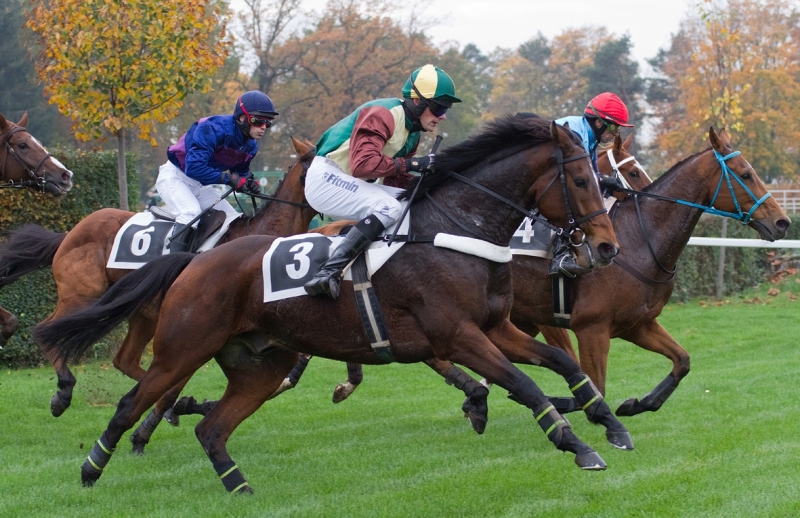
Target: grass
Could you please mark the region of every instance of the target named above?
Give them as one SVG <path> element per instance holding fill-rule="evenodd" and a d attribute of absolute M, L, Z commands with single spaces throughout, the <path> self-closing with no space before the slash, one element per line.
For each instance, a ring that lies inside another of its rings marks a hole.
<path fill-rule="evenodd" d="M 490 421 L 484 436 L 475 435 L 459 412 L 462 396 L 422 365 L 366 366 L 364 383 L 348 401 L 336 406 L 329 401 L 334 385 L 345 377 L 344 365 L 315 358 L 298 387 L 266 405 L 239 427 L 229 442 L 229 450 L 257 493 L 250 497 L 227 496 L 192 432 L 197 416 L 184 417 L 178 429 L 161 424 L 143 458 L 130 455 L 128 441 L 123 441 L 94 489 L 80 487 L 79 466 L 113 414 L 115 401 L 134 385 L 106 363 L 93 363 L 77 369 L 78 384 L 72 407 L 58 420 L 49 415 L 48 403 L 56 384 L 51 369 L 0 371 L 0 516 L 270 516 L 279 517 L 414 516 L 526 516 L 657 517 L 800 516 L 798 417 L 800 413 L 800 388 L 795 381 L 800 359 L 796 344 L 799 283 L 792 278 L 777 287 L 780 294 L 769 296 L 765 287 L 719 305 L 710 300 L 668 306 L 659 320 L 692 355 L 692 372 L 659 412 L 623 419 L 636 443 L 635 451 L 618 451 L 605 442 L 603 431 L 575 413 L 570 418 L 577 435 L 596 449 L 610 466 L 606 472 L 582 472 L 573 464 L 573 456 L 553 449 L 526 409 L 506 399 L 503 389 L 494 389 L 490 396 Z M 614 409 L 627 397 L 641 397 L 669 373 L 668 360 L 618 340 L 612 344 L 607 398 Z M 195 376 L 185 392 L 216 399 L 224 389 L 224 379 L 217 366 L 207 365 Z M 566 384 L 547 370 L 524 367 L 548 394 L 567 395 Z"/>

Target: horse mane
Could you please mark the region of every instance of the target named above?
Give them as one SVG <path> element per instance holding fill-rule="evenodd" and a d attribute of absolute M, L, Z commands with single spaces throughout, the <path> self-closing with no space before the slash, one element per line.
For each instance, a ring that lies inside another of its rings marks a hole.
<path fill-rule="evenodd" d="M 477 133 L 437 154 L 435 160 L 435 172 L 412 180 L 405 191 L 399 194 L 397 199 L 401 200 L 410 199 L 417 183 L 422 182 L 417 197 L 437 187 L 450 176 L 445 173 L 462 171 L 480 164 L 485 165 L 501 160 L 522 151 L 553 140 L 550 129 L 551 121 L 534 116 L 519 114 L 502 116 L 484 125 L 481 132 Z M 566 132 L 575 144 L 582 147 L 577 135 L 570 131 Z"/>
<path fill-rule="evenodd" d="M 711 149 L 710 146 L 704 150 L 689 156 L 681 160 L 668 169 L 668 170 L 657 178 L 649 185 L 642 189 L 643 192 L 648 192 L 649 190 L 656 189 L 659 184 L 665 182 L 667 178 L 674 174 L 678 170 L 686 163 L 692 160 Z"/>
<path fill-rule="evenodd" d="M 243 214 L 243 216 L 232 221 L 225 233 L 220 239 L 224 239 L 227 235 L 240 226 L 249 224 L 253 220 L 261 216 L 272 204 L 274 200 L 269 199 L 264 204 L 257 208 L 252 216 L 247 216 L 247 214 Z M 298 157 L 295 163 L 299 162 L 304 163 L 310 163 L 316 155 L 316 147 L 312 146 L 309 151 Z M 284 180 L 291 170 L 294 163 L 287 169 L 287 171 L 279 181 L 275 189 L 275 193 L 279 190 Z"/>

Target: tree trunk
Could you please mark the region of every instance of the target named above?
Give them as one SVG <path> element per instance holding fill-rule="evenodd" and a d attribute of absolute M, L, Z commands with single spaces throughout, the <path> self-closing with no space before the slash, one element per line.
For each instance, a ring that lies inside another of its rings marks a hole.
<path fill-rule="evenodd" d="M 125 157 L 124 129 L 120 129 L 117 134 L 118 144 L 118 174 L 119 196 L 119 206 L 121 210 L 128 211 L 128 194 L 127 177 Z"/>

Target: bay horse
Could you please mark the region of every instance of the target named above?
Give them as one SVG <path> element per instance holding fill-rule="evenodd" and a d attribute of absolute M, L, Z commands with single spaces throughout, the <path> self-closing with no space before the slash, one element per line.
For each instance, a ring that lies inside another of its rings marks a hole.
<path fill-rule="evenodd" d="M 17 189 L 25 188 L 56 196 L 64 194 L 72 188 L 73 173 L 47 151 L 45 147 L 27 131 L 28 116 L 26 111 L 16 124 L 8 120 L 0 113 L 0 140 L 2 144 L 3 159 L 0 163 L 0 189 L 8 188 Z M 0 348 L 15 334 L 18 324 L 18 318 L 0 306 Z"/>
<path fill-rule="evenodd" d="M 653 182 L 644 169 L 630 152 L 634 134 L 629 134 L 625 141 L 617 134 L 610 149 L 600 153 L 597 161 L 599 172 L 603 175 L 617 178 L 624 187 L 634 191 L 640 191 Z M 534 338 L 541 332 L 547 343 L 558 347 L 566 352 L 577 362 L 579 361 L 574 349 L 568 332 L 563 328 L 544 325 L 532 325 L 527 327 L 526 332 Z M 347 364 L 348 377 L 346 381 L 337 385 L 334 390 L 332 399 L 334 403 L 341 403 L 354 392 L 363 379 L 363 372 L 360 364 Z M 295 387 L 310 361 L 310 356 L 302 355 L 299 362 L 282 383 L 272 398 L 288 390 Z M 483 433 L 487 420 L 485 411 L 476 410 L 475 405 L 465 409 L 466 416 L 477 433 Z M 341 234 L 345 229 L 356 222 L 350 221 L 339 221 L 314 230 L 325 235 L 334 236 Z M 462 375 L 451 372 L 452 365 L 448 362 L 442 362 L 434 358 L 425 362 L 438 373 L 447 379 Z M 614 191 L 614 198 L 620 201 L 629 195 L 624 191 Z M 179 414 L 185 413 L 185 404 L 179 404 L 175 406 Z M 479 387 L 471 384 L 473 390 Z M 486 409 L 482 403 L 479 408 Z"/>
<path fill-rule="evenodd" d="M 252 491 L 226 450 L 226 441 L 235 428 L 267 400 L 298 360 L 298 351 L 349 362 L 379 364 L 385 361 L 372 349 L 355 307 L 353 285 L 347 282 L 338 300 L 302 296 L 264 304 L 262 260 L 275 238 L 250 235 L 194 257 L 179 254 L 157 258 L 117 283 L 96 303 L 71 316 L 38 326 L 35 333 L 63 358 L 78 358 L 94 341 L 143 306 L 161 301 L 154 341 L 154 359 L 141 381 L 121 399 L 115 414 L 82 468 L 82 484 L 92 486 L 99 478 L 123 432 L 131 427 L 162 395 L 214 357 L 229 380 L 221 401 L 197 425 L 196 434 L 228 492 Z M 506 358 L 535 350 L 534 359 L 562 375 L 585 401 L 589 420 L 605 425 L 610 433 L 627 433 L 575 362 L 563 351 L 539 342 L 518 331 L 508 319 L 512 300 L 510 263 L 430 245 L 407 243 L 371 278 L 383 306 L 394 360 L 403 363 L 420 362 L 435 356 L 467 366 L 513 393 L 521 404 L 533 410 L 538 423 L 558 449 L 575 453 L 575 463 L 583 469 L 606 469 L 606 464 L 592 448 L 580 441 L 533 381 Z M 533 205 L 555 225 L 565 226 L 570 218 L 581 227 L 597 264 L 608 265 L 617 253 L 617 244 L 587 155 L 571 133 L 549 121 L 504 117 L 487 125 L 487 129 L 437 156 L 437 172 L 426 176 L 414 205 L 410 235 L 445 233 L 485 241 L 502 250 Z"/>
<path fill-rule="evenodd" d="M 132 271 L 106 267 L 117 232 L 135 213 L 105 207 L 82 219 L 69 233 L 54 233 L 36 225 L 27 225 L 12 233 L 0 252 L 0 288 L 26 274 L 51 264 L 58 292 L 58 301 L 53 313 L 43 321 L 47 322 L 75 312 L 100 298 L 107 289 Z M 281 181 L 274 195 L 265 197 L 269 200 L 252 218 L 242 217 L 233 221 L 225 235 L 220 238 L 219 244 L 250 234 L 266 234 L 278 236 L 288 236 L 306 231 L 311 220 L 317 213 L 305 203 L 303 179 L 306 169 L 315 155 L 315 148 L 309 141 L 302 142 L 292 137 L 293 146 L 298 157 Z M 153 335 L 155 327 L 154 315 L 143 311 L 130 319 L 128 332 L 113 360 L 114 367 L 136 381 L 141 379 L 145 372 L 140 363 L 143 351 Z M 37 342 L 44 355 L 56 370 L 58 391 L 52 396 L 50 405 L 52 416 L 59 417 L 70 405 L 76 379 L 65 363 L 45 344 Z"/>

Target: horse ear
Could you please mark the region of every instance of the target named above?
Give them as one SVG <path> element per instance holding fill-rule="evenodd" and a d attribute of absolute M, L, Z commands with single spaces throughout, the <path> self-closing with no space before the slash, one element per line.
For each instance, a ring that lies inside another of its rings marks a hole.
<path fill-rule="evenodd" d="M 0 129 L 5 130 L 8 124 L 6 120 L 2 114 L 0 114 Z"/>
<path fill-rule="evenodd" d="M 622 149 L 627 152 L 631 149 L 633 142 L 633 133 L 630 133 L 622 145 Z"/>
<path fill-rule="evenodd" d="M 305 155 L 309 151 L 309 147 L 308 147 L 302 142 L 290 135 L 291 140 L 294 148 L 299 157 Z"/>
<path fill-rule="evenodd" d="M 726 131 L 722 129 L 719 134 L 714 130 L 713 125 L 709 130 L 709 138 L 712 148 L 723 155 L 727 147 L 730 148 L 730 143 L 729 138 Z"/>
<path fill-rule="evenodd" d="M 619 154 L 621 152 L 623 143 L 622 144 L 622 139 L 620 134 L 619 132 L 615 135 L 614 139 L 613 148 L 615 154 Z"/>
<path fill-rule="evenodd" d="M 555 121 L 551 121 L 550 132 L 551 130 L 551 135 L 555 143 L 559 146 L 561 145 L 558 125 Z M 569 126 L 566 122 L 563 127 L 567 130 L 569 130 Z"/>
<path fill-rule="evenodd" d="M 26 110 L 23 114 L 23 115 L 19 122 L 17 123 L 19 126 L 26 127 L 28 120 L 27 112 Z"/>

